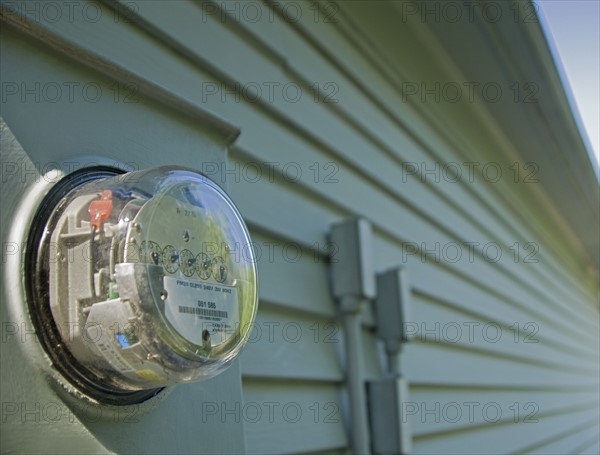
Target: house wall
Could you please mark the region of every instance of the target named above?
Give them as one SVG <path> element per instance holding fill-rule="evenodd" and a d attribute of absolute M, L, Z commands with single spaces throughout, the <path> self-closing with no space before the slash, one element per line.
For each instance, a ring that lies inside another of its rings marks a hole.
<path fill-rule="evenodd" d="M 413 339 L 402 352 L 401 367 L 411 394 L 402 410 L 412 426 L 413 453 L 593 453 L 598 451 L 598 311 L 596 287 L 583 270 L 584 259 L 570 246 L 570 232 L 564 224 L 539 222 L 559 216 L 534 180 L 524 181 L 529 170 L 479 100 L 473 103 L 426 102 L 402 92 L 407 82 L 457 76 L 441 44 L 423 23 L 401 21 L 397 10 L 382 1 L 368 11 L 361 2 L 327 3 L 299 1 L 268 3 L 129 1 L 76 4 L 73 20 L 63 7 L 59 20 L 48 20 L 49 10 L 3 1 L 2 48 L 2 81 L 30 84 L 74 81 L 99 83 L 110 96 L 97 105 L 80 99 L 50 103 L 42 91 L 39 103 L 29 95 L 6 95 L 1 114 L 32 162 L 46 163 L 90 154 L 146 166 L 167 163 L 195 166 L 226 186 L 250 228 L 259 255 L 260 303 L 256 327 L 240 361 L 242 390 L 214 415 L 198 415 L 199 396 L 220 405 L 225 398 L 203 394 L 203 383 L 175 388 L 195 397 L 196 411 L 180 397 L 177 422 L 194 420 L 185 434 L 200 447 L 208 430 L 197 419 L 209 420 L 220 441 L 227 441 L 229 433 L 217 423 L 230 425 L 238 448 L 253 453 L 345 452 L 349 445 L 343 359 L 343 337 L 328 286 L 327 234 L 332 223 L 360 215 L 373 223 L 373 260 L 377 271 L 403 265 L 411 281 Z M 151 446 L 122 446 L 107 442 L 122 430 L 108 424 L 101 427 L 79 423 L 51 445 L 58 448 L 76 437 L 115 451 L 154 451 Z M 365 379 L 381 378 L 381 349 L 374 334 L 372 309 L 363 314 Z M 473 163 L 474 175 L 453 176 L 449 162 L 466 169 L 464 162 Z M 136 102 L 127 104 L 111 86 L 127 86 Z M 378 39 L 397 43 L 397 55 L 388 54 L 376 45 Z M 22 438 L 9 440 L 13 451 L 28 443 Z M 117 15 L 119 5 L 127 5 L 128 17 Z M 3 399 L 16 393 L 3 384 Z M 233 378 L 226 387 L 227 393 L 238 389 Z M 492 171 L 500 167 L 504 174 L 497 180 Z M 522 172 L 515 179 L 513 164 Z"/>

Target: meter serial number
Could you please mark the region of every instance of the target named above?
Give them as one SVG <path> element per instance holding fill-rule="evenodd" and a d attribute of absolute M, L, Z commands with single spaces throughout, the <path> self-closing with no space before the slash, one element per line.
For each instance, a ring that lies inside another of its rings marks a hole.
<path fill-rule="evenodd" d="M 197 302 L 197 306 L 203 308 L 215 309 L 217 305 L 216 306 L 216 302 L 213 302 L 200 300 L 198 301 Z"/>

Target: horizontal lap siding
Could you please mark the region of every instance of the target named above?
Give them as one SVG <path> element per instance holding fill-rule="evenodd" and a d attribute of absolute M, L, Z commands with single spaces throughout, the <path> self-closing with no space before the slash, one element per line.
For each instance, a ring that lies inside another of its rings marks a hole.
<path fill-rule="evenodd" d="M 509 247 L 516 241 L 533 238 L 527 227 L 511 221 L 510 210 L 493 197 L 495 188 L 484 189 L 485 197 L 476 189 L 457 185 L 427 185 L 402 175 L 401 161 L 434 161 L 456 159 L 449 144 L 437 150 L 434 157 L 417 138 L 433 131 L 406 131 L 405 117 L 390 115 L 364 93 L 364 85 L 375 91 L 368 80 L 358 81 L 322 56 L 316 42 L 308 39 L 308 27 L 326 29 L 325 25 L 312 23 L 286 24 L 278 18 L 258 24 L 238 23 L 240 17 L 228 16 L 225 25 L 189 5 L 183 8 L 187 20 L 169 28 L 158 21 L 159 11 L 147 11 L 147 18 L 172 38 L 202 65 L 210 65 L 230 83 L 249 84 L 262 81 L 297 84 L 310 95 L 291 105 L 280 98 L 270 102 L 223 102 L 217 97 L 206 99 L 211 108 L 240 126 L 243 132 L 233 149 L 230 164 L 244 170 L 258 163 L 263 165 L 262 176 L 273 170 L 278 178 L 254 182 L 242 177 L 230 182 L 230 190 L 260 242 L 299 243 L 305 250 L 300 264 L 284 260 L 276 249 L 274 261 L 261 259 L 259 266 L 265 303 L 257 322 L 260 327 L 270 322 L 280 328 L 294 321 L 306 335 L 313 336 L 310 326 L 324 326 L 334 315 L 325 280 L 327 271 L 323 260 L 313 263 L 314 245 L 324 245 L 329 224 L 355 214 L 365 215 L 374 223 L 376 264 L 379 269 L 405 262 L 415 288 L 415 324 L 461 324 L 493 324 L 503 330 L 499 343 L 461 338 L 460 343 L 419 339 L 406 348 L 401 365 L 414 388 L 427 384 L 429 393 L 421 394 L 425 406 L 445 403 L 453 395 L 440 397 L 433 392 L 454 386 L 484 386 L 497 389 L 502 411 L 534 402 L 537 422 L 471 422 L 436 424 L 428 433 L 415 429 L 415 453 L 459 449 L 467 442 L 480 451 L 485 447 L 501 447 L 502 432 L 514 433 L 514 447 L 505 444 L 507 452 L 540 443 L 557 426 L 570 421 L 570 428 L 581 428 L 593 421 L 593 412 L 597 407 L 597 396 L 592 393 L 599 369 L 594 361 L 597 326 L 588 296 L 567 279 L 555 279 L 567 273 L 550 257 L 533 266 L 514 262 Z M 316 390 L 329 382 L 339 384 L 341 375 L 339 349 L 311 339 L 268 341 L 263 339 L 247 348 L 242 367 L 247 400 L 257 396 L 256 389 L 275 380 L 285 379 L 282 403 L 303 389 Z M 474 263 L 463 260 L 451 265 L 402 256 L 405 242 L 454 242 L 497 242 L 508 259 L 494 265 L 478 254 Z M 327 432 L 304 429 L 306 436 L 293 445 L 279 445 L 277 432 L 286 430 L 258 424 L 247 428 L 249 450 L 283 452 L 328 449 Z M 314 103 L 310 89 L 312 82 L 336 81 L 339 103 Z M 310 165 L 335 162 L 337 183 L 313 182 Z M 377 377 L 378 371 L 374 337 L 365 331 L 366 377 Z M 513 326 L 534 322 L 536 343 L 525 344 L 523 332 L 515 344 Z M 301 180 L 289 182 L 278 173 L 285 163 L 295 163 L 304 171 Z M 201 45 L 209 35 L 233 53 L 244 55 L 245 59 L 232 59 L 215 47 Z M 544 387 L 568 393 L 570 387 L 580 401 L 565 402 L 564 395 L 535 391 Z M 488 396 L 475 392 L 464 400 L 481 399 Z M 203 27 L 191 26 L 204 19 Z M 280 306 L 290 307 L 288 315 Z M 292 434 L 297 427 L 286 427 Z"/>
<path fill-rule="evenodd" d="M 434 422 L 426 431 L 418 426 L 418 416 L 411 416 L 415 433 L 415 453 L 448 452 L 455 440 L 457 453 L 470 443 L 475 451 L 519 450 L 541 444 L 554 429 L 568 422 L 569 431 L 578 432 L 580 438 L 563 441 L 566 453 L 593 431 L 599 395 L 594 390 L 598 375 L 597 352 L 597 321 L 595 308 L 589 305 L 589 297 L 566 279 L 556 281 L 556 276 L 566 275 L 556 264 L 548 261 L 536 268 L 514 263 L 463 265 L 461 277 L 441 265 L 414 261 L 407 264 L 416 288 L 425 295 L 439 295 L 439 300 L 414 296 L 414 322 L 431 328 L 432 324 L 491 324 L 503 331 L 500 340 L 493 343 L 482 338 L 481 331 L 472 341 L 463 335 L 458 343 L 416 342 L 405 350 L 402 366 L 415 391 L 411 401 L 427 407 L 456 402 L 458 393 L 442 393 L 452 386 L 487 386 L 491 392 L 463 392 L 461 399 L 468 404 L 477 399 L 478 407 L 498 404 L 505 415 L 498 421 L 487 422 L 482 415 L 461 422 L 447 421 Z M 304 180 L 281 189 L 278 182 L 271 186 L 276 199 L 294 200 L 302 190 L 308 199 L 289 206 L 291 216 L 310 214 L 291 230 L 285 227 L 286 217 L 256 219 L 285 236 L 297 229 L 303 231 L 292 238 L 307 244 L 323 241 L 328 226 L 345 212 L 365 214 L 375 223 L 376 244 L 384 250 L 375 253 L 380 268 L 397 264 L 401 258 L 403 241 L 472 239 L 502 242 L 506 248 L 515 237 L 513 223 L 506 230 L 477 198 L 465 188 L 447 187 L 448 195 L 433 194 L 417 182 L 401 185 L 400 159 L 428 159 L 427 155 L 398 128 L 388 122 L 377 108 L 354 89 L 338 72 L 309 45 L 283 25 L 263 24 L 264 29 L 252 24 L 243 24 L 281 57 L 287 56 L 288 80 L 298 82 L 336 80 L 340 85 L 341 102 L 339 106 L 322 105 L 349 125 L 338 134 L 350 138 L 358 129 L 368 142 L 339 144 L 340 138 L 329 122 L 325 124 L 307 108 L 306 117 L 294 116 L 293 122 L 303 124 L 304 130 L 299 133 L 293 127 L 286 135 L 277 124 L 275 130 L 256 127 L 238 141 L 234 157 L 249 161 L 290 160 L 300 163 L 304 169 L 312 161 L 334 159 L 339 166 L 340 184 L 331 188 Z M 240 182 L 245 198 L 253 208 L 262 199 L 252 194 L 261 186 Z M 469 225 L 478 214 L 485 224 L 477 234 Z M 536 331 L 531 340 L 524 340 L 523 326 L 531 321 L 535 324 L 524 327 Z M 513 446 L 503 443 L 503 431 L 515 435 Z M 367 364 L 376 359 L 376 351 L 367 349 Z M 462 220 L 464 205 L 471 207 L 470 219 Z M 463 236 L 444 236 L 459 228 Z M 514 333 L 515 322 L 522 328 L 519 336 Z M 303 141 L 313 141 L 317 135 L 317 144 L 303 145 Z M 365 334 L 365 340 L 373 346 L 374 339 Z M 481 269 L 489 269 L 489 277 L 482 276 Z M 437 286 L 435 276 L 446 275 Z M 463 436 L 466 427 L 475 434 Z M 319 133 L 319 126 L 326 126 L 327 132 Z M 351 116 L 361 111 L 360 121 Z M 328 213 L 319 211 L 325 202 Z M 429 385 L 419 393 L 419 384 Z M 579 296 L 577 306 L 573 304 L 574 296 Z M 555 310 L 548 314 L 548 304 Z M 453 282 L 449 288 L 443 281 Z M 322 149 L 320 158 L 316 146 Z"/>
<path fill-rule="evenodd" d="M 305 12 L 299 22 L 287 23 L 276 8 L 255 23 L 235 14 L 208 13 L 200 3 L 180 2 L 138 2 L 132 24 L 107 20 L 86 29 L 71 23 L 48 24 L 48 32 L 141 78 L 194 105 L 207 107 L 243 131 L 231 150 L 228 170 L 229 191 L 245 218 L 262 253 L 258 261 L 261 303 L 253 337 L 241 358 L 246 403 L 298 403 L 304 414 L 299 422 L 263 419 L 244 424 L 250 453 L 278 453 L 336 451 L 347 447 L 348 439 L 342 420 L 345 398 L 343 384 L 343 339 L 327 284 L 326 235 L 332 223 L 360 213 L 374 224 L 374 257 L 377 270 L 400 265 L 407 267 L 413 289 L 415 340 L 404 349 L 401 364 L 411 387 L 411 403 L 422 409 L 448 409 L 448 403 L 498 403 L 504 415 L 497 421 L 488 421 L 482 414 L 438 421 L 411 412 L 415 453 L 489 452 L 590 450 L 595 445 L 598 402 L 598 310 L 589 291 L 582 288 L 564 255 L 551 249 L 551 237 L 524 222 L 527 204 L 518 197 L 527 189 L 492 185 L 479 180 L 472 183 L 424 182 L 403 172 L 402 162 L 418 162 L 432 168 L 436 163 L 461 162 L 475 158 L 459 147 L 460 139 L 441 129 L 421 107 L 403 102 L 393 68 L 367 55 L 368 42 L 340 10 L 337 24 L 313 20 L 311 3 L 295 2 Z M 473 260 L 443 261 L 406 254 L 409 241 L 430 249 L 437 243 L 492 242 L 501 246 L 503 255 L 499 263 L 486 260 L 480 247 L 475 248 Z M 244 99 L 229 92 L 222 101 L 221 90 L 266 83 L 295 83 L 304 90 L 300 101 L 292 103 L 277 95 L 272 101 Z M 366 311 L 364 335 L 365 377 L 375 378 L 380 375 L 376 340 L 372 333 L 372 316 Z M 538 264 L 515 261 L 510 246 L 531 241 L 539 243 Z M 335 103 L 315 102 L 314 83 L 323 90 L 332 81 L 338 89 Z M 514 403 L 522 414 L 527 403 L 534 403 L 537 422 L 513 421 Z M 340 414 L 324 423 L 322 413 L 315 418 L 315 406 L 332 405 Z M 302 169 L 302 177 L 293 180 L 280 172 L 287 162 Z M 263 175 L 254 182 L 242 169 L 256 170 L 258 165 Z M 497 342 L 485 337 L 496 329 L 503 334 Z M 503 194 L 511 194 L 519 203 L 509 204 Z M 206 91 L 215 84 L 220 92 L 213 96 Z M 534 326 L 533 344 L 524 339 Z M 335 169 L 333 179 L 325 179 L 327 169 Z M 468 325 L 475 327 L 473 338 L 469 338 Z M 320 168 L 319 179 L 314 175 L 314 163 Z M 456 326 L 464 330 L 455 341 Z"/>
<path fill-rule="evenodd" d="M 339 326 L 333 321 L 326 321 L 318 317 L 276 306 L 262 299 L 260 310 L 243 357 L 242 372 L 246 377 L 258 379 L 279 378 L 293 380 L 303 380 L 335 382 L 341 382 L 343 377 L 340 367 L 336 361 L 338 345 L 340 341 Z"/>
<path fill-rule="evenodd" d="M 344 448 L 347 444 L 347 437 L 344 429 L 342 415 L 339 403 L 340 389 L 338 385 L 324 382 L 313 383 L 300 381 L 293 383 L 286 381 L 257 381 L 246 377 L 243 382 L 245 403 L 248 414 L 245 419 L 246 437 L 248 452 L 252 454 L 284 454 L 302 452 L 319 452 Z M 263 409 L 261 419 L 257 419 L 258 407 Z M 269 406 L 272 411 L 269 416 Z"/>
<path fill-rule="evenodd" d="M 413 453 L 418 454 L 430 454 L 434 453 L 453 454 L 479 454 L 522 453 L 524 449 L 534 444 L 538 444 L 550 439 L 558 432 L 562 432 L 566 429 L 573 429 L 583 425 L 589 425 L 597 421 L 597 409 L 589 408 L 584 410 L 566 411 L 557 415 L 538 417 L 539 423 L 514 423 L 512 419 L 507 422 L 497 423 L 471 427 L 465 430 L 448 432 L 415 439 Z M 567 451 L 563 453 L 573 453 Z"/>

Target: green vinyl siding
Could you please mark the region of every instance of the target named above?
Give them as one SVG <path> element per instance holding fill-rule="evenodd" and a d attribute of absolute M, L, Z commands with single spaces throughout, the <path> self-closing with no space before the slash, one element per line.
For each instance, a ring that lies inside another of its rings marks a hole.
<path fill-rule="evenodd" d="M 407 162 L 435 170 L 452 163 L 520 160 L 518 151 L 482 102 L 451 107 L 405 100 L 401 90 L 403 82 L 418 80 L 431 73 L 451 79 L 460 76 L 460 69 L 426 25 L 401 22 L 391 2 L 378 2 L 368 10 L 362 2 L 338 2 L 333 23 L 314 17 L 325 2 L 255 2 L 263 13 L 259 20 L 235 12 L 235 3 L 178 1 L 127 1 L 132 13 L 128 20 L 114 21 L 116 2 L 101 2 L 102 19 L 90 25 L 73 22 L 35 23 L 30 33 L 52 45 L 47 53 L 64 54 L 108 78 L 133 79 L 143 87 L 142 96 L 172 107 L 187 119 L 184 132 L 168 141 L 174 149 L 194 134 L 194 109 L 207 110 L 213 119 L 238 127 L 241 133 L 230 147 L 226 170 L 227 187 L 263 253 L 258 261 L 261 301 L 256 325 L 263 330 L 241 355 L 242 386 L 245 403 L 293 403 L 303 410 L 303 418 L 293 424 L 280 417 L 243 422 L 248 453 L 334 452 L 348 450 L 343 362 L 343 338 L 328 287 L 327 234 L 332 223 L 361 214 L 373 224 L 375 270 L 403 265 L 408 271 L 412 287 L 412 309 L 416 338 L 402 351 L 401 367 L 419 411 L 411 415 L 414 453 L 584 453 L 598 446 L 598 309 L 594 287 L 581 271 L 583 261 L 571 232 L 539 185 L 514 184 L 508 176 L 493 184 L 479 176 L 472 181 L 426 180 L 407 172 Z M 371 310 L 364 313 L 365 378 L 380 378 L 381 369 Z M 471 260 L 465 247 L 461 260 L 447 261 L 408 253 L 413 246 L 463 245 L 476 243 Z M 477 413 L 457 419 L 437 419 L 420 411 L 454 403 L 480 403 Z M 514 245 L 537 244 L 536 263 L 524 262 L 525 250 L 515 260 Z M 487 403 L 496 403 L 503 411 L 501 419 L 488 419 L 479 410 Z M 283 338 L 281 329 L 291 324 L 302 331 L 298 342 Z M 314 404 L 336 410 L 331 422 L 313 414 Z M 498 262 L 488 260 L 483 245 L 497 245 L 503 256 Z M 503 331 L 497 343 L 481 335 L 486 324 Z M 199 153 L 185 162 L 199 168 L 215 160 Z M 463 335 L 456 341 L 435 326 L 463 328 Z M 284 86 L 302 89 L 300 98 L 292 101 L 281 93 Z M 286 20 L 285 6 L 303 11 L 300 20 Z M 281 171 L 290 163 L 303 174 L 296 179 Z M 332 343 L 314 335 L 316 329 L 333 331 Z M 283 250 L 290 244 L 302 257 L 290 261 Z M 397 57 L 379 45 L 383 41 L 396 43 Z M 467 336 L 467 325 L 476 327 L 473 340 Z M 534 422 L 522 422 L 532 408 Z M 275 88 L 272 100 L 267 97 L 268 84 Z M 256 86 L 263 90 L 261 100 L 255 97 Z M 272 340 L 264 328 L 275 327 Z M 258 167 L 263 177 L 251 179 Z"/>

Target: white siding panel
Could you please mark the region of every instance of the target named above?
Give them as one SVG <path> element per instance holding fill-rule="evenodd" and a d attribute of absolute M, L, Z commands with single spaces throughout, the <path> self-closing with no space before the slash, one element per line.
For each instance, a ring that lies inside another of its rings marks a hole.
<path fill-rule="evenodd" d="M 242 372 L 245 376 L 255 378 L 277 378 L 295 380 L 313 380 L 339 382 L 344 378 L 338 362 L 331 361 L 337 358 L 337 350 L 341 341 L 339 325 L 332 321 L 308 316 L 300 312 L 288 310 L 262 301 L 261 308 L 243 355 Z"/>
<path fill-rule="evenodd" d="M 431 343 L 414 341 L 406 347 L 403 360 L 404 371 L 410 382 L 416 382 L 426 384 L 459 384 L 495 386 L 508 385 L 518 387 L 524 386 L 581 387 L 592 387 L 597 384 L 597 376 L 591 373 L 583 374 L 579 372 L 543 366 L 512 358 L 471 349 L 439 343 Z"/>
<path fill-rule="evenodd" d="M 558 433 L 549 438 L 552 442 L 543 444 L 530 451 L 523 451 L 526 453 L 544 455 L 574 454 L 579 453 L 582 447 L 582 441 L 587 441 L 583 444 L 587 447 L 590 441 L 599 441 L 598 428 L 599 422 L 597 420 L 582 426 L 576 427 L 566 426 L 564 431 Z M 588 453 L 599 453 L 597 451 Z"/>
<path fill-rule="evenodd" d="M 566 368 L 597 376 L 599 367 L 598 362 L 592 357 L 580 357 L 572 352 L 559 350 L 551 333 L 541 331 L 537 323 L 529 321 L 516 321 L 511 325 L 501 325 L 496 321 L 482 318 L 477 314 L 459 310 L 442 302 L 414 295 L 413 319 L 406 324 L 419 340 L 436 342 L 484 351 L 488 351 L 492 354 L 505 355 L 523 361 L 558 368 Z"/>
<path fill-rule="evenodd" d="M 589 409 L 554 416 L 540 417 L 536 423 L 516 423 L 496 424 L 492 423 L 472 428 L 466 431 L 443 433 L 425 438 L 416 438 L 413 443 L 413 454 L 430 454 L 434 453 L 453 454 L 496 454 L 521 453 L 525 447 L 524 441 L 535 442 L 543 442 L 558 429 L 563 429 L 567 426 L 573 426 L 586 425 L 597 420 L 597 409 Z M 489 419 L 495 419 L 491 415 Z"/>
<path fill-rule="evenodd" d="M 247 379 L 243 382 L 245 393 L 245 406 L 247 414 L 245 425 L 248 430 L 246 442 L 249 454 L 285 454 L 327 450 L 346 447 L 347 443 L 339 401 L 340 391 L 338 387 L 321 383 L 265 381 L 260 382 Z M 261 415 L 256 412 L 257 408 L 262 410 Z"/>
<path fill-rule="evenodd" d="M 581 451 L 577 452 L 573 452 L 588 455 L 594 455 L 600 453 L 600 443 L 599 438 L 597 435 L 596 437 L 592 439 L 587 443 L 584 446 L 580 447 Z"/>
<path fill-rule="evenodd" d="M 584 409 L 598 406 L 599 398 L 598 391 L 592 388 L 579 390 L 575 389 L 561 388 L 539 390 L 535 388 L 500 386 L 486 388 L 480 387 L 453 387 L 447 386 L 425 387 L 413 384 L 410 391 L 410 400 L 403 405 L 404 419 L 411 422 L 413 433 L 417 438 L 424 438 L 435 433 L 465 430 L 472 426 L 486 425 L 492 423 L 516 423 L 535 426 L 545 416 L 566 413 L 570 410 Z"/>

